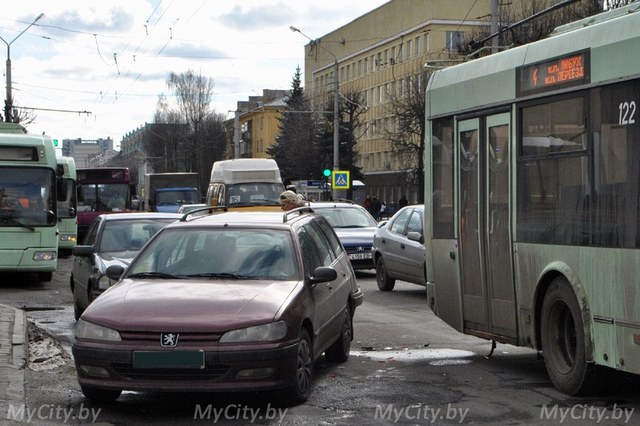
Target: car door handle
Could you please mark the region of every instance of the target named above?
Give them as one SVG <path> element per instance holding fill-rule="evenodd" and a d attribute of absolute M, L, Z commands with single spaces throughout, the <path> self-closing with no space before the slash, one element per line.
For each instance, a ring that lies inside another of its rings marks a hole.
<path fill-rule="evenodd" d="M 333 286 L 329 283 L 327 283 L 327 287 L 329 291 L 332 291 L 333 290 Z"/>
<path fill-rule="evenodd" d="M 400 247 L 401 249 L 405 249 L 406 248 L 405 244 L 401 244 Z"/>

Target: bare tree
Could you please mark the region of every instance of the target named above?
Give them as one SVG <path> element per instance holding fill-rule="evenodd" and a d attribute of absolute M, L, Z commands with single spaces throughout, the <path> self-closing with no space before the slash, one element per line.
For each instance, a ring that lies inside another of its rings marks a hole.
<path fill-rule="evenodd" d="M 214 81 L 190 70 L 182 74 L 170 73 L 167 82 L 168 89 L 172 89 L 177 102 L 177 106 L 171 106 L 164 94 L 159 97 L 156 109 L 154 125 L 149 127 L 144 150 L 155 171 L 173 172 L 182 171 L 199 172 L 201 188 L 207 187 L 213 162 L 224 158 L 226 149 L 225 138 L 224 116 L 213 111 L 210 105 L 213 98 Z"/>
<path fill-rule="evenodd" d="M 431 71 L 427 70 L 405 80 L 405 89 L 387 93 L 391 100 L 387 112 L 389 117 L 393 118 L 390 127 L 383 129 L 384 136 L 390 142 L 392 153 L 402 166 L 402 180 L 411 185 L 417 185 L 418 203 L 424 202 L 424 160 L 423 160 L 426 125 L 425 111 L 426 103 L 425 90 Z"/>

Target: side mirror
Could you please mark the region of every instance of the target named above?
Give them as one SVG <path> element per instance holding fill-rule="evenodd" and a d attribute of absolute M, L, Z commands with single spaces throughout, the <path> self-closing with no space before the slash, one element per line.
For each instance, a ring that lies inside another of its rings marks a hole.
<path fill-rule="evenodd" d="M 421 233 L 416 231 L 412 231 L 407 234 L 407 237 L 409 240 L 416 241 L 422 244 L 423 242 L 424 244 L 424 239 Z"/>
<path fill-rule="evenodd" d="M 106 270 L 106 276 L 110 279 L 114 281 L 118 281 L 122 275 L 125 269 L 122 265 L 110 265 Z"/>
<path fill-rule="evenodd" d="M 72 248 L 72 255 L 80 257 L 85 256 L 90 256 L 94 253 L 93 246 L 89 245 L 77 245 Z"/>
<path fill-rule="evenodd" d="M 309 282 L 312 284 L 331 281 L 337 279 L 337 274 L 336 270 L 330 267 L 324 266 L 320 266 L 315 269 L 312 276 L 310 277 Z"/>

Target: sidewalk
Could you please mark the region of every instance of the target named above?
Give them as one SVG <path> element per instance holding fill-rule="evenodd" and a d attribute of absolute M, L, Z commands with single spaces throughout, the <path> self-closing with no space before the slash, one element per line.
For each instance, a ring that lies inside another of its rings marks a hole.
<path fill-rule="evenodd" d="M 26 365 L 28 346 L 26 313 L 22 310 L 13 308 L 5 305 L 0 305 L 0 423 L 7 417 L 8 410 L 10 405 L 19 406 L 25 404 L 24 381 L 24 369 Z"/>

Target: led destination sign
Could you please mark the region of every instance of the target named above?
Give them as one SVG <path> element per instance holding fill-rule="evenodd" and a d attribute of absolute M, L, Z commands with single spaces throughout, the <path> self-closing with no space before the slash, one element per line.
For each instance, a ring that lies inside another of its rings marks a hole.
<path fill-rule="evenodd" d="M 555 89 L 579 85 L 589 82 L 590 70 L 590 59 L 588 50 L 583 52 L 577 53 L 517 68 L 517 73 L 516 73 L 518 85 L 517 90 L 519 96 L 527 95 Z"/>

